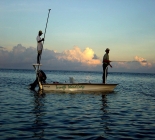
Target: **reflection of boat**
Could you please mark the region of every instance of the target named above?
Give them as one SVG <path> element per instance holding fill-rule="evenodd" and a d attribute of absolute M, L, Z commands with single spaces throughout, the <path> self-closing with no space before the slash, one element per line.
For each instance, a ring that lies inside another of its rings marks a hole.
<path fill-rule="evenodd" d="M 44 130 L 45 128 L 43 119 L 45 114 L 44 111 L 44 99 L 45 95 L 44 97 L 45 94 L 43 94 L 34 90 L 34 98 L 31 99 L 33 99 L 34 109 L 32 109 L 31 113 L 33 113 L 34 117 L 34 123 L 32 125 L 32 129 L 34 133 L 33 137 L 36 138 L 42 139 L 44 136 Z"/>
<path fill-rule="evenodd" d="M 59 82 L 51 83 L 45 83 L 41 82 L 40 78 L 39 78 L 38 74 L 37 74 L 40 69 L 41 64 L 33 64 L 34 69 L 35 69 L 39 85 L 39 88 L 44 91 L 61 91 L 65 92 L 84 91 L 103 91 L 101 92 L 109 91 L 113 91 L 114 89 L 117 85 L 118 84 L 110 84 L 94 83 L 74 83 L 72 78 L 71 80 L 70 78 L 70 82 L 72 83 L 57 83 Z"/>

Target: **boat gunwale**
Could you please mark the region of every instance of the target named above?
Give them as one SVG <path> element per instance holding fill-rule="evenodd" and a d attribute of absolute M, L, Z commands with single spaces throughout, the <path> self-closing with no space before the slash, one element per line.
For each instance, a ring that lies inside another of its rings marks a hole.
<path fill-rule="evenodd" d="M 96 83 L 40 83 L 43 85 L 99 85 L 112 86 L 117 86 L 119 84 L 110 84 Z"/>

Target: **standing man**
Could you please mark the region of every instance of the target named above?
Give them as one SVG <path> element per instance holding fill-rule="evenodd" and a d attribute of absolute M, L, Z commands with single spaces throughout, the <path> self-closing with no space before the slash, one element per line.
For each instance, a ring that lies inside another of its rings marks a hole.
<path fill-rule="evenodd" d="M 41 36 L 43 34 L 41 30 L 38 32 L 38 35 L 36 39 L 37 41 L 37 49 L 38 53 L 37 58 L 37 63 L 40 64 L 41 55 L 42 53 L 43 45 L 42 41 L 44 41 L 44 38 L 41 39 L 40 35 Z"/>
<path fill-rule="evenodd" d="M 112 65 L 110 63 L 111 61 L 109 59 L 109 53 L 110 49 L 108 47 L 105 51 L 106 53 L 103 57 L 103 76 L 102 77 L 104 85 L 107 77 L 108 67 L 109 64 L 112 69 Z"/>

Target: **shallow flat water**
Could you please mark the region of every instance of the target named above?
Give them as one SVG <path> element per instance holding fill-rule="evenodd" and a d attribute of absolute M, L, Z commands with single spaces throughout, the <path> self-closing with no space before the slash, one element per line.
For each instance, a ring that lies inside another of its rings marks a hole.
<path fill-rule="evenodd" d="M 107 83 L 120 83 L 113 92 L 107 94 L 103 93 L 52 93 L 40 94 L 36 91 L 32 91 L 28 89 L 28 84 L 32 83 L 35 78 L 35 74 L 33 70 L 9 70 L 1 69 L 0 72 L 0 140 L 11 139 L 35 139 L 75 139 L 84 140 L 93 139 L 91 140 L 100 139 L 114 140 L 121 139 L 155 139 L 155 74 L 146 74 L 124 73 L 109 73 Z M 69 81 L 69 77 L 74 77 L 77 82 L 101 82 L 102 72 L 85 72 L 63 71 L 44 71 L 47 76 L 47 82 L 57 81 L 60 82 Z"/>

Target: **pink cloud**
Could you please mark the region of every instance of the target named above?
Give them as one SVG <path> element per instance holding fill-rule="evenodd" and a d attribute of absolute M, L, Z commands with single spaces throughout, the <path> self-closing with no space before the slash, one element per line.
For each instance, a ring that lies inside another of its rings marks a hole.
<path fill-rule="evenodd" d="M 147 60 L 141 57 L 135 56 L 135 60 L 137 60 L 142 66 L 146 66 L 151 67 L 153 65 L 151 63 L 146 61 Z"/>
<path fill-rule="evenodd" d="M 101 63 L 97 56 L 92 49 L 88 48 L 87 48 L 83 51 L 81 51 L 79 47 L 77 47 L 77 46 L 70 50 L 65 50 L 64 52 L 60 53 L 56 52 L 52 50 L 44 49 L 43 52 L 41 62 L 42 63 L 44 68 L 47 69 L 66 70 L 100 70 L 101 66 Z M 37 56 L 37 52 L 36 48 L 32 47 L 27 48 L 21 45 L 22 44 L 17 44 L 19 45 L 13 47 L 11 51 L 8 51 L 1 48 L 0 51 L 0 68 L 23 68 L 30 69 L 32 68 L 32 64 L 36 63 Z"/>
<path fill-rule="evenodd" d="M 82 50 L 77 46 L 76 45 L 73 49 L 69 50 L 65 50 L 60 57 L 59 55 L 58 58 L 58 59 L 62 59 L 67 60 L 73 62 L 79 62 L 85 65 L 89 65 L 94 66 L 101 65 L 101 61 L 98 59 L 94 59 L 94 56 L 96 56 L 94 52 L 91 48 L 87 47 L 84 51 L 80 51 Z"/>
<path fill-rule="evenodd" d="M 82 50 L 77 46 L 69 50 L 66 50 L 61 53 L 53 51 L 53 50 L 44 49 L 43 52 L 41 62 L 43 64 L 42 68 L 44 69 L 57 70 L 67 70 L 88 71 L 102 71 L 102 62 L 92 49 L 88 47 L 83 50 Z M 11 51 L 6 50 L 2 47 L 0 47 L 0 68 L 30 69 L 33 69 L 32 64 L 36 63 L 37 59 L 37 49 L 33 47 L 26 48 L 20 44 L 17 44 L 19 45 L 13 47 Z M 114 68 L 109 68 L 110 73 L 111 72 L 155 72 L 155 63 L 147 62 L 146 59 L 145 59 L 141 57 L 135 56 L 136 61 L 124 62 L 113 62 L 111 63 L 113 67 Z"/>

